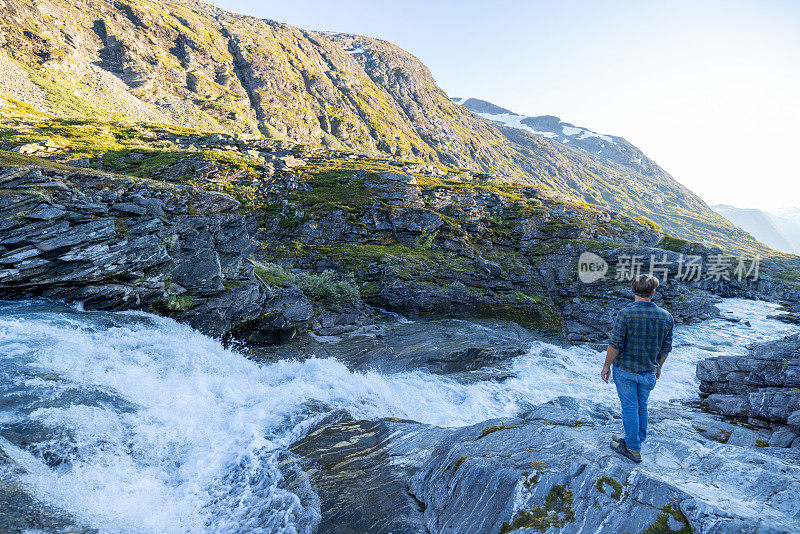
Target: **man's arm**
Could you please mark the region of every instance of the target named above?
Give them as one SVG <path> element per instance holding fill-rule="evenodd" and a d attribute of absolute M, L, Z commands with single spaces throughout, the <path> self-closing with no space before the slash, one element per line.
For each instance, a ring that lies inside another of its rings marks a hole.
<path fill-rule="evenodd" d="M 607 349 L 607 353 L 603 368 L 601 372 L 601 377 L 607 384 L 610 378 L 611 370 L 611 366 L 619 354 L 619 350 L 609 344 Z"/>
<path fill-rule="evenodd" d="M 606 357 L 603 368 L 601 372 L 601 377 L 607 384 L 611 373 L 611 366 L 618 356 L 624 347 L 624 343 L 627 330 L 627 321 L 622 310 L 617 316 L 609 343 Z"/>
<path fill-rule="evenodd" d="M 667 358 L 669 353 L 672 349 L 674 320 L 670 320 L 666 334 L 661 346 L 658 357 L 658 367 L 656 371 L 656 378 L 659 379 L 661 374 L 663 364 Z"/>
<path fill-rule="evenodd" d="M 666 359 L 667 359 L 668 353 L 666 353 L 662 355 L 661 354 L 659 355 L 658 366 L 656 370 L 656 378 L 659 379 L 662 371 L 662 367 Z"/>

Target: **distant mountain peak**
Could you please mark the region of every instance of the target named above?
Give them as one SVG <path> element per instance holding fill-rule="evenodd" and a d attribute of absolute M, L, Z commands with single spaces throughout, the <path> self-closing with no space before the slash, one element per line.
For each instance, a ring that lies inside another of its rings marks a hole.
<path fill-rule="evenodd" d="M 790 216 L 779 215 L 754 208 L 741 208 L 727 204 L 718 204 L 710 207 L 715 211 L 733 223 L 747 231 L 759 240 L 774 249 L 795 254 L 800 254 L 800 219 L 792 218 L 791 214 L 800 211 L 796 209 L 781 210 Z"/>
<path fill-rule="evenodd" d="M 796 207 L 785 207 L 781 208 L 778 208 L 769 212 L 777 216 L 799 223 L 800 225 L 800 208 Z"/>
<path fill-rule="evenodd" d="M 483 100 L 474 98 L 451 98 L 457 104 L 464 107 L 477 114 L 483 113 L 488 114 L 503 115 L 501 114 L 519 115 L 509 110 Z"/>

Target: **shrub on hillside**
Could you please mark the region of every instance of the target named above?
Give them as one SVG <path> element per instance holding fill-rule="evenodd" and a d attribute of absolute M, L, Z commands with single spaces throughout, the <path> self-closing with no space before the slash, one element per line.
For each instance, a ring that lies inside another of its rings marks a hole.
<path fill-rule="evenodd" d="M 274 263 L 266 263 L 254 262 L 255 267 L 255 271 L 259 278 L 266 284 L 272 287 L 283 287 L 293 282 L 293 276 L 290 269 L 288 270 Z"/>
<path fill-rule="evenodd" d="M 356 282 L 352 274 L 343 279 L 336 279 L 334 271 L 326 270 L 319 274 L 313 273 L 300 274 L 296 276 L 296 282 L 298 286 L 309 299 L 316 301 L 334 309 L 341 309 L 355 307 L 360 307 L 362 303 Z"/>

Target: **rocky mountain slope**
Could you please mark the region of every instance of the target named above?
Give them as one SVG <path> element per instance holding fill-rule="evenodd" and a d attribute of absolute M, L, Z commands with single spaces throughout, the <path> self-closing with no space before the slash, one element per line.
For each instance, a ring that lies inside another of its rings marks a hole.
<path fill-rule="evenodd" d="M 764 251 L 764 247 L 755 244 L 752 236 L 712 211 L 707 204 L 676 180 L 637 148 L 622 137 L 603 134 L 565 122 L 554 116 L 525 116 L 476 98 L 453 98 L 455 102 L 495 125 L 514 144 L 535 149 L 534 139 L 541 141 L 547 140 L 580 161 L 590 176 L 577 179 L 545 179 L 545 183 L 557 190 L 581 198 L 587 202 L 650 218 L 672 233 L 687 239 L 718 245 L 730 250 Z M 729 237 L 719 235 L 711 239 L 706 234 L 718 234 L 719 229 Z"/>
<path fill-rule="evenodd" d="M 117 2 L 89 0 L 79 6 L 60 0 L 4 0 L 0 6 L 0 64 L 6 74 L 0 84 L 0 99 L 5 117 L 46 118 L 50 116 L 156 122 L 218 132 L 239 133 L 397 157 L 469 168 L 509 181 L 547 187 L 586 202 L 650 218 L 678 237 L 723 247 L 732 251 L 768 251 L 749 235 L 716 214 L 689 191 L 628 144 L 620 157 L 574 148 L 562 142 L 483 120 L 452 101 L 437 85 L 429 70 L 414 56 L 385 41 L 357 36 L 304 31 L 281 23 L 235 15 L 200 2 Z"/>

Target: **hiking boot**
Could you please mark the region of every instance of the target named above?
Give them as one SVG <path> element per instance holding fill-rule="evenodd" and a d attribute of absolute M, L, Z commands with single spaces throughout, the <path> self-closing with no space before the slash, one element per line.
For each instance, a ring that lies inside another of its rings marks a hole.
<path fill-rule="evenodd" d="M 612 442 L 619 442 L 624 440 L 624 438 L 618 435 L 614 434 L 612 434 L 612 439 L 611 437 Z"/>
<path fill-rule="evenodd" d="M 636 463 L 642 463 L 641 453 L 630 450 L 626 444 L 624 439 L 620 438 L 617 442 L 612 439 L 611 446 L 612 450 Z"/>

